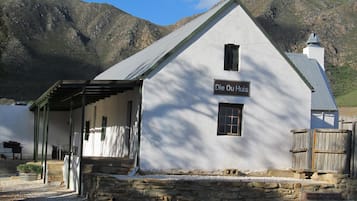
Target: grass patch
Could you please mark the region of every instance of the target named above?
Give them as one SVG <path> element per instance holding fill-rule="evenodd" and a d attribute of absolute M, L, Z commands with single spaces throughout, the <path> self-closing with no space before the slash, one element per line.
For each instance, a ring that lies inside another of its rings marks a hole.
<path fill-rule="evenodd" d="M 351 92 L 357 90 L 357 70 L 349 66 L 333 67 L 335 66 L 328 66 L 326 72 L 328 76 L 331 83 L 333 93 L 334 93 L 335 97 L 338 97 L 349 94 Z"/>
<path fill-rule="evenodd" d="M 340 96 L 339 95 L 336 99 L 336 101 L 339 106 L 350 107 L 357 107 L 357 89 L 353 91 L 344 95 Z"/>

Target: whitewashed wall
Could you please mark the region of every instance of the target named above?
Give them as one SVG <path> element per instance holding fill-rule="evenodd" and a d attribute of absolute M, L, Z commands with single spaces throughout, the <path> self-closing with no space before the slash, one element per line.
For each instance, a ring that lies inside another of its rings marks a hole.
<path fill-rule="evenodd" d="M 6 105 L 0 105 L 0 154 L 5 154 L 8 158 L 12 158 L 12 153 L 11 149 L 3 148 L 3 141 L 16 141 L 20 143 L 23 148 L 23 159 L 33 159 L 33 142 L 34 136 L 33 117 L 33 113 L 29 111 L 28 106 Z"/>
<path fill-rule="evenodd" d="M 270 168 L 291 168 L 291 155 L 289 151 L 292 141 L 290 130 L 294 128 L 306 128 L 310 126 L 311 91 L 289 64 L 275 48 L 240 7 L 231 11 L 185 50 L 177 55 L 163 68 L 153 72 L 151 77 L 144 80 L 143 89 L 143 95 L 142 134 L 140 150 L 140 163 L 142 169 L 195 169 L 212 170 L 230 168 L 236 168 L 242 170 L 262 170 Z M 243 113 L 242 136 L 217 136 L 217 123 L 218 105 L 220 103 L 239 103 L 244 104 Z M 250 81 L 250 97 L 240 97 L 217 95 L 213 95 L 213 87 L 214 79 L 245 81 Z M 224 45 L 228 43 L 234 43 L 240 45 L 240 72 L 223 71 Z"/>
<path fill-rule="evenodd" d="M 48 141 L 48 155 L 52 155 L 52 147 L 55 146 L 62 149 L 68 150 L 69 146 L 69 112 L 65 112 L 51 111 L 49 115 L 49 120 Z M 42 143 L 42 138 L 40 140 Z"/>
<path fill-rule="evenodd" d="M 311 129 L 318 128 L 338 128 L 338 121 L 339 117 L 338 116 L 338 112 L 334 112 L 318 111 L 312 111 L 311 122 Z"/>
<path fill-rule="evenodd" d="M 85 112 L 85 121 L 90 121 L 90 132 L 89 139 L 84 141 L 83 156 L 88 156 L 122 157 L 128 156 L 128 144 L 126 140 L 128 136 L 128 129 L 131 129 L 130 156 L 132 159 L 137 149 L 138 129 L 139 105 L 140 104 L 138 87 L 135 90 L 129 91 L 110 97 L 87 106 Z M 127 107 L 128 101 L 133 101 L 132 116 L 132 127 L 127 129 Z M 107 120 L 106 137 L 102 142 L 101 138 L 102 116 L 106 116 Z M 93 111 L 96 106 L 96 112 Z M 81 130 L 77 128 L 78 132 Z"/>
<path fill-rule="evenodd" d="M 14 141 L 20 142 L 23 149 L 23 159 L 33 159 L 34 141 L 34 114 L 29 110 L 28 106 L 6 105 L 0 105 L 0 153 L 8 153 L 5 155 L 12 158 L 11 149 L 4 149 L 2 143 L 9 140 Z M 59 147 L 61 146 L 68 147 L 69 141 L 69 129 L 67 123 L 68 116 L 67 112 L 50 112 L 49 119 L 49 129 L 48 148 L 47 152 L 49 158 L 51 158 L 52 150 L 52 145 Z M 38 155 L 41 156 L 43 136 L 42 137 L 42 133 L 39 137 L 39 149 Z"/>

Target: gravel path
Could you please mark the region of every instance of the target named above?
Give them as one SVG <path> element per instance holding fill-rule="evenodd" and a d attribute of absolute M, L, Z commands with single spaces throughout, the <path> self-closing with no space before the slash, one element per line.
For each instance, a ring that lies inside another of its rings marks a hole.
<path fill-rule="evenodd" d="M 55 185 L 49 185 L 43 184 L 42 180 L 30 181 L 24 181 L 17 177 L 5 177 L 0 179 L 0 201 L 17 201 L 21 200 L 32 201 L 40 201 L 44 200 L 57 201 L 83 201 L 87 199 L 78 197 L 76 193 L 65 188 L 66 187 Z"/>

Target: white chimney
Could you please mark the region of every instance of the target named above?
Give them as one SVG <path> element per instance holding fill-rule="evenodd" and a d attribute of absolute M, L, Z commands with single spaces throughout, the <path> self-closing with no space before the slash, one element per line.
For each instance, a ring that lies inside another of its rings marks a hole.
<path fill-rule="evenodd" d="M 316 33 L 311 33 L 311 34 L 307 42 L 306 43 L 307 45 L 308 46 L 303 49 L 303 54 L 307 55 L 307 57 L 313 59 L 315 58 L 325 72 L 324 61 L 324 48 L 320 46 L 320 40 Z"/>

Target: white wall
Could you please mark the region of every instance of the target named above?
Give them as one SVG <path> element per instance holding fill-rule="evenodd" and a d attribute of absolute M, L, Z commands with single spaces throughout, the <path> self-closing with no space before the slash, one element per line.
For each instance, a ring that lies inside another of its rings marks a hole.
<path fill-rule="evenodd" d="M 70 189 L 77 192 L 78 194 L 79 190 L 79 175 L 80 161 L 80 157 L 76 156 L 72 156 L 71 159 L 71 167 L 70 171 L 68 171 L 68 167 L 69 157 L 67 154 L 64 159 L 63 173 L 63 177 L 65 185 L 68 186 L 68 181 L 70 185 L 69 188 Z M 68 178 L 68 174 L 70 174 L 69 181 Z"/>
<path fill-rule="evenodd" d="M 34 139 L 34 114 L 29 110 L 28 106 L 6 105 L 0 105 L 0 153 L 7 152 L 11 152 L 11 149 L 4 149 L 2 143 L 9 140 L 14 141 L 20 142 L 23 149 L 23 159 L 33 159 Z M 48 149 L 47 151 L 49 159 L 51 158 L 52 150 L 52 145 L 58 146 L 68 147 L 69 141 L 69 128 L 67 124 L 68 114 L 67 112 L 50 112 L 49 119 L 49 126 Z M 38 155 L 41 156 L 42 148 L 42 140 L 43 142 L 42 129 L 39 138 L 39 144 Z M 7 153 L 7 157 L 12 157 L 12 154 Z"/>
<path fill-rule="evenodd" d="M 68 151 L 69 149 L 69 112 L 50 111 L 49 116 L 49 120 L 48 141 L 48 156 L 51 156 L 52 152 L 52 148 L 53 146 L 57 146 L 57 147 Z M 40 140 L 42 143 L 42 138 Z"/>
<path fill-rule="evenodd" d="M 33 145 L 34 133 L 33 122 L 34 124 L 33 117 L 33 113 L 29 111 L 28 106 L 6 105 L 0 105 L 0 154 L 7 153 L 5 154 L 8 158 L 12 158 L 12 153 L 11 149 L 3 148 L 3 141 L 16 141 L 20 143 L 23 148 L 22 153 L 23 151 L 23 159 L 33 159 Z"/>
<path fill-rule="evenodd" d="M 145 170 L 154 169 L 194 169 L 213 170 L 229 168 L 236 168 L 242 170 L 261 170 L 269 168 L 291 168 L 291 155 L 290 151 L 292 138 L 290 130 L 294 128 L 308 128 L 310 124 L 311 91 L 280 53 L 273 46 L 240 7 L 229 13 L 212 27 L 185 50 L 177 55 L 163 68 L 153 72 L 151 77 L 144 80 L 143 89 L 143 98 L 142 131 L 140 151 L 140 160 L 141 168 Z M 243 115 L 242 136 L 217 136 L 217 121 L 218 105 L 220 103 L 239 103 L 244 104 Z M 245 81 L 250 81 L 250 97 L 245 97 L 213 95 L 213 87 L 214 79 Z M 223 71 L 224 45 L 228 43 L 234 43 L 240 45 L 240 72 Z"/>
<path fill-rule="evenodd" d="M 309 57 L 307 58 L 315 59 L 317 60 L 321 67 L 323 71 L 325 71 L 324 62 L 324 48 L 319 46 L 313 46 L 309 45 L 303 49 L 303 53 Z"/>
<path fill-rule="evenodd" d="M 89 139 L 84 141 L 83 156 L 95 156 L 118 157 L 124 157 L 128 156 L 128 143 L 127 139 L 128 135 L 128 130 L 131 129 L 130 153 L 130 157 L 133 158 L 137 149 L 138 129 L 138 122 L 139 108 L 138 106 L 140 102 L 138 88 L 134 90 L 128 91 L 102 100 L 87 106 L 85 112 L 85 121 L 90 121 L 90 131 Z M 132 127 L 127 129 L 127 107 L 128 101 L 133 101 L 132 116 Z M 101 138 L 102 116 L 106 116 L 108 121 L 107 123 L 106 136 L 103 142 Z M 96 112 L 93 111 L 96 106 Z"/>

